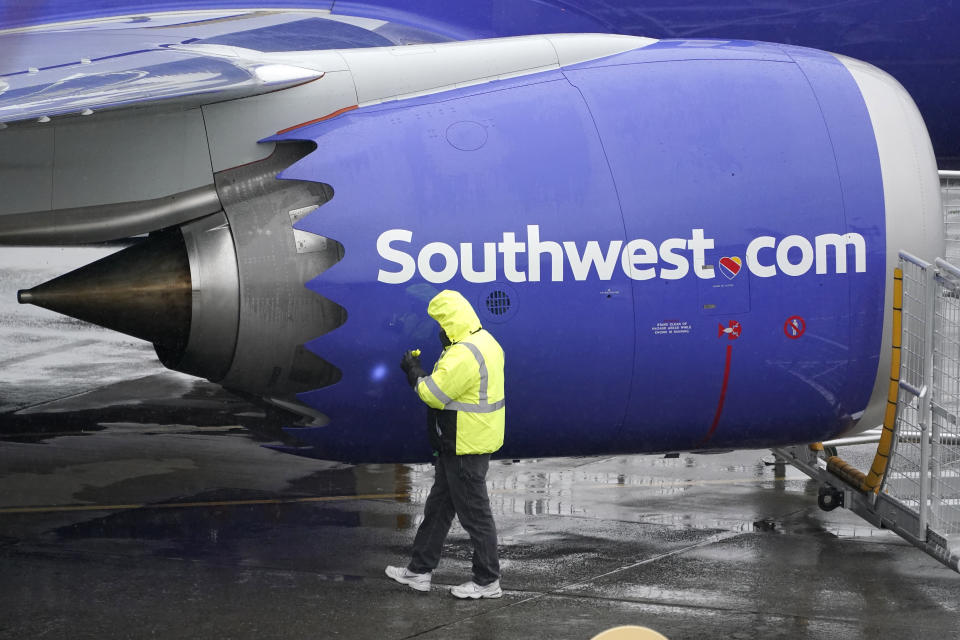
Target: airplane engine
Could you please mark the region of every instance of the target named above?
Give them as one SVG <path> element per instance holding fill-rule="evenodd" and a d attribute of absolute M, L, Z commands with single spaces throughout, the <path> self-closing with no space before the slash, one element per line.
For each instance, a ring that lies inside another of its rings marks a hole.
<path fill-rule="evenodd" d="M 215 174 L 221 212 L 155 232 L 141 244 L 21 294 L 21 302 L 30 302 L 151 340 L 164 364 L 305 415 L 313 424 L 288 429 L 315 456 L 354 461 L 428 460 L 429 452 L 421 434 L 424 410 L 397 366 L 403 350 L 421 348 L 427 369 L 441 352 L 435 323 L 425 314 L 428 300 L 443 288 L 461 290 L 506 351 L 508 428 L 504 457 L 765 447 L 816 441 L 880 423 L 889 363 L 889 285 L 898 249 L 929 258 L 943 253 L 936 166 L 927 132 L 912 101 L 895 79 L 864 63 L 813 50 L 749 42 L 661 41 L 626 52 L 550 70 L 369 104 L 271 136 L 276 152 L 265 160 Z"/>
<path fill-rule="evenodd" d="M 341 325 L 346 317 L 344 308 L 303 288 L 303 283 L 327 269 L 343 255 L 342 245 L 332 240 L 291 230 L 291 224 L 329 199 L 332 193 L 327 184 L 275 180 L 278 172 L 313 149 L 313 144 L 279 144 L 275 153 L 263 161 L 219 173 L 216 177 L 217 194 L 223 211 L 152 233 L 147 239 L 99 261 L 19 294 L 20 302 L 35 304 L 153 342 L 160 361 L 168 368 L 214 381 L 233 391 L 300 413 L 315 423 L 325 418 L 296 401 L 294 394 L 332 384 L 340 379 L 339 369 L 303 348 L 304 343 Z"/>

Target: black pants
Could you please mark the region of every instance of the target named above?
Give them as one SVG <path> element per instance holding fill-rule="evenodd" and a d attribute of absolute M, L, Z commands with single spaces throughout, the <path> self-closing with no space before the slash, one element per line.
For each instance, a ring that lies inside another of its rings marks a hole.
<path fill-rule="evenodd" d="M 499 579 L 500 571 L 497 553 L 497 538 L 495 525 L 489 503 L 485 479 L 489 464 L 490 455 L 458 455 L 441 454 L 437 460 L 434 483 L 426 502 L 424 518 L 416 534 L 409 570 L 418 573 L 433 571 L 439 563 L 443 545 L 455 514 L 469 535 L 473 545 L 473 579 L 478 585 L 485 586 Z"/>

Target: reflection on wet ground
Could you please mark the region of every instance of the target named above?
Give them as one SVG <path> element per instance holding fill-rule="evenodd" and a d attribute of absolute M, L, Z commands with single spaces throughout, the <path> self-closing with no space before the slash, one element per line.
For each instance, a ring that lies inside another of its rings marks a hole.
<path fill-rule="evenodd" d="M 83 435 L 97 432 L 112 424 L 134 423 L 144 425 L 154 424 L 157 430 L 167 434 L 176 433 L 181 424 L 183 432 L 193 432 L 198 428 L 206 428 L 206 434 L 227 433 L 232 429 L 249 431 L 250 436 L 264 442 L 274 442 L 286 438 L 281 428 L 290 423 L 289 417 L 268 412 L 224 391 L 216 385 L 185 375 L 165 371 L 154 375 L 108 384 L 59 400 L 54 400 L 9 413 L 0 413 L 0 441 L 35 442 L 63 435 Z"/>
<path fill-rule="evenodd" d="M 64 248 L 36 247 L 0 247 L 0 383 L 0 414 L 91 390 L 95 387 L 163 371 L 151 344 L 33 306 L 17 304 L 16 290 L 29 288 L 121 249 L 125 245 L 113 244 L 94 247 Z"/>
<path fill-rule="evenodd" d="M 791 468 L 778 478 L 769 452 L 506 461 L 493 462 L 488 480 L 498 530 L 505 597 L 500 601 L 459 602 L 445 588 L 469 578 L 471 547 L 465 532 L 455 524 L 429 595 L 412 593 L 384 577 L 383 566 L 405 562 L 434 474 L 430 465 L 350 465 L 299 458 L 261 446 L 279 435 L 271 416 L 210 384 L 161 370 L 148 344 L 11 303 L 16 289 L 30 286 L 97 257 L 98 248 L 33 261 L 4 249 L 0 256 L 0 578 L 0 638 L 67 637 L 510 638 L 587 638 L 618 624 L 654 627 L 671 638 L 823 638 L 955 637 L 958 620 L 960 577 L 885 531 L 874 529 L 843 509 L 825 514 L 816 508 L 816 488 Z M 846 456 L 856 462 L 870 457 L 865 447 Z"/>
<path fill-rule="evenodd" d="M 443 591 L 469 577 L 471 547 L 465 532 L 455 524 L 429 596 L 407 591 L 383 577 L 383 566 L 405 561 L 434 474 L 430 465 L 347 465 L 297 458 L 262 447 L 244 429 L 233 428 L 101 422 L 99 431 L 0 444 L 0 601 L 5 602 L 0 637 L 38 636 L 45 630 L 111 637 L 137 636 L 144 629 L 164 638 L 202 635 L 318 637 L 383 638 L 589 637 L 605 628 L 628 623 L 655 627 L 672 638 L 749 637 L 756 627 L 778 637 L 818 637 L 829 631 L 853 638 L 882 638 L 914 632 L 907 615 L 921 608 L 923 631 L 949 637 L 955 630 L 960 578 L 887 532 L 872 529 L 844 510 L 824 513 L 816 509 L 814 488 L 798 472 L 776 477 L 767 451 L 741 452 L 713 456 L 576 458 L 494 462 L 488 484 L 498 525 L 505 597 L 500 601 L 461 603 Z"/>

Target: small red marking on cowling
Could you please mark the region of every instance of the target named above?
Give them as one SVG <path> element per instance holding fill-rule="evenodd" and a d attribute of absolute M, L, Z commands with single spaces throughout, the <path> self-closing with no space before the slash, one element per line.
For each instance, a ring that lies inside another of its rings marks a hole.
<path fill-rule="evenodd" d="M 728 344 L 726 348 L 726 353 L 722 385 L 721 391 L 714 417 L 707 433 L 698 444 L 697 447 L 703 446 L 712 438 L 718 426 L 722 414 L 730 376 L 732 353 L 732 344 Z"/>
<path fill-rule="evenodd" d="M 333 118 L 342 114 L 358 108 L 358 105 L 352 105 L 340 109 L 324 116 L 283 129 L 277 132 L 277 136 L 289 132 L 293 130 Z"/>

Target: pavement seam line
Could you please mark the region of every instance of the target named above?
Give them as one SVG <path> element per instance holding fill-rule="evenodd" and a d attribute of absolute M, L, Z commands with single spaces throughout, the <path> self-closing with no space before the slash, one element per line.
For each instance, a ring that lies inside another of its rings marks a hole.
<path fill-rule="evenodd" d="M 319 496 L 295 498 L 260 499 L 221 501 L 166 503 L 151 504 L 147 503 L 138 503 L 107 505 L 61 505 L 30 507 L 18 507 L 0 508 L 0 515 L 65 512 L 102 511 L 113 511 L 143 509 L 162 509 L 216 507 L 293 504 L 359 500 L 404 499 L 410 497 L 406 494 L 396 493 L 392 494 L 368 494 L 333 496 Z"/>
<path fill-rule="evenodd" d="M 63 345 L 20 356 L 13 357 L 5 360 L 0 361 L 0 369 L 3 369 L 11 365 L 20 364 L 27 361 L 48 356 L 63 351 Z M 92 339 L 86 339 L 67 345 L 73 349 L 82 348 L 96 344 L 103 341 Z"/>
<path fill-rule="evenodd" d="M 552 590 L 536 594 L 518 601 L 475 613 L 460 619 L 403 637 L 402 640 L 408 640 L 419 637 L 468 620 L 531 602 L 548 596 L 557 595 L 570 596 L 563 591 L 577 587 L 581 587 L 606 577 L 641 566 L 665 559 L 705 546 L 711 545 L 742 534 L 742 532 L 725 532 L 711 536 L 695 544 L 677 549 L 621 567 L 587 579 L 566 584 Z"/>
<path fill-rule="evenodd" d="M 596 581 L 615 574 L 677 555 L 684 553 L 688 551 L 713 544 L 742 534 L 742 532 L 732 532 L 728 531 L 716 534 L 694 544 L 667 552 L 654 557 L 645 559 L 590 578 L 586 580 L 568 584 L 548 592 L 530 597 L 528 601 L 548 595 L 560 594 L 569 589 L 586 586 Z M 521 601 L 515 604 L 525 602 Z"/>

